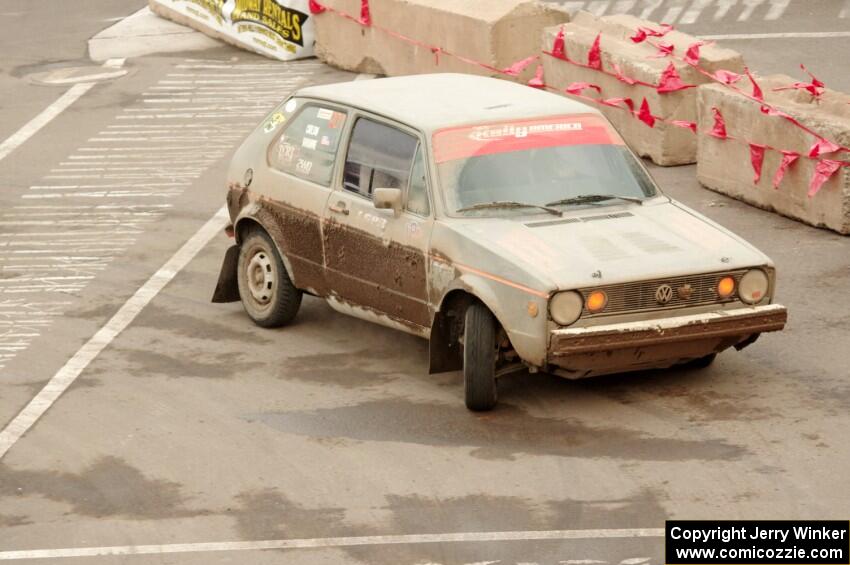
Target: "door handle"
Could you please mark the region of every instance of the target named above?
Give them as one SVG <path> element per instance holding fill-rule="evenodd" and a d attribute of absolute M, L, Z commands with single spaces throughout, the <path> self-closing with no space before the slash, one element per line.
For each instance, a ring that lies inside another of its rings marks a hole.
<path fill-rule="evenodd" d="M 330 205 L 329 210 L 335 213 L 340 213 L 344 215 L 349 215 L 350 212 L 346 205 L 344 201 L 338 201 L 337 205 Z"/>

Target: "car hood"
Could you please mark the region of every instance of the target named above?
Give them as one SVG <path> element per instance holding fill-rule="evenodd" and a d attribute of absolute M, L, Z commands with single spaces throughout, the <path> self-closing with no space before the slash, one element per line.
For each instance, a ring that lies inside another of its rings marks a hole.
<path fill-rule="evenodd" d="M 559 218 L 539 216 L 522 221 L 512 218 L 491 218 L 459 221 L 451 227 L 461 235 L 525 271 L 530 277 L 554 289 L 567 289 L 690 274 L 713 272 L 769 264 L 767 257 L 745 241 L 707 219 L 677 203 L 665 199 L 661 202 L 642 205 L 609 206 L 578 211 Z M 475 263 L 474 257 L 457 260 Z"/>

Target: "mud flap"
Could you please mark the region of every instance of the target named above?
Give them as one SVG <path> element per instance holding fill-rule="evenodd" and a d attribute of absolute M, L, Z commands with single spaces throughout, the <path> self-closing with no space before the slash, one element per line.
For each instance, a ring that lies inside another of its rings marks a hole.
<path fill-rule="evenodd" d="M 747 338 L 734 346 L 737 351 L 741 350 L 752 344 L 759 338 L 760 334 L 756 333 L 751 335 Z"/>
<path fill-rule="evenodd" d="M 239 245 L 233 245 L 227 251 L 224 258 L 219 277 L 212 299 L 212 303 L 222 303 L 235 302 L 240 300 L 237 278 L 237 272 L 239 253 Z"/>
<path fill-rule="evenodd" d="M 433 325 L 429 343 L 429 374 L 440 373 L 461 370 L 463 366 L 462 352 L 457 335 L 458 329 L 451 326 L 455 319 L 451 316 L 437 316 Z"/>

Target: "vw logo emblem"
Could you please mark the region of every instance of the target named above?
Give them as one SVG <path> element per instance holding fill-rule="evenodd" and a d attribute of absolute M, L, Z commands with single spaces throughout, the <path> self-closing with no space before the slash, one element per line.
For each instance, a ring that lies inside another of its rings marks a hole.
<path fill-rule="evenodd" d="M 655 298 L 658 303 L 663 305 L 669 303 L 673 296 L 673 290 L 671 286 L 667 284 L 663 284 L 657 288 L 655 294 Z"/>

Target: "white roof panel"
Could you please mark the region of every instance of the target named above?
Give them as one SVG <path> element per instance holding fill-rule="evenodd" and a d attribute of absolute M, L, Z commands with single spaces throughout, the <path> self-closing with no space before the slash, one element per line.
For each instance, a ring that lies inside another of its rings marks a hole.
<path fill-rule="evenodd" d="M 509 81 L 473 75 L 444 73 L 415 75 L 348 82 L 309 87 L 299 90 L 298 95 L 329 100 L 379 114 L 427 132 L 451 126 L 553 115 L 600 113 L 596 109 L 565 97 Z"/>

